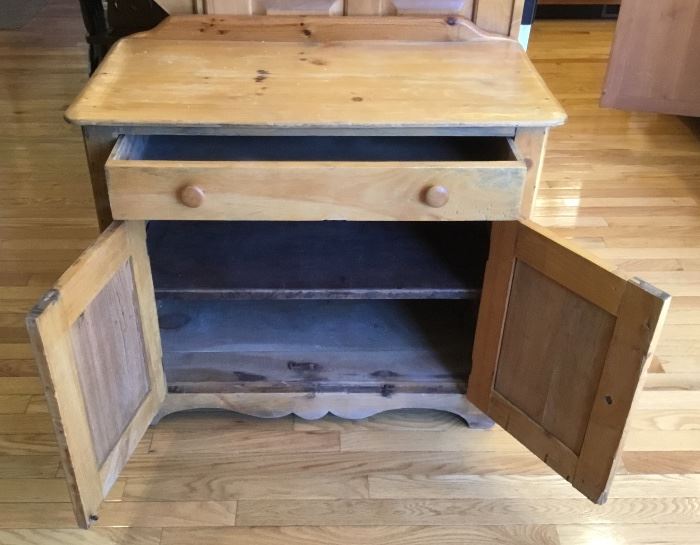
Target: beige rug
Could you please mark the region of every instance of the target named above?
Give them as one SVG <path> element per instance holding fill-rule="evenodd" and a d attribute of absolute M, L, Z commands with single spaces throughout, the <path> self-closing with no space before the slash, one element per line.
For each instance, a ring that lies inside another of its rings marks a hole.
<path fill-rule="evenodd" d="M 26 25 L 45 4 L 47 0 L 0 0 L 0 30 L 12 30 L 19 29 Z"/>

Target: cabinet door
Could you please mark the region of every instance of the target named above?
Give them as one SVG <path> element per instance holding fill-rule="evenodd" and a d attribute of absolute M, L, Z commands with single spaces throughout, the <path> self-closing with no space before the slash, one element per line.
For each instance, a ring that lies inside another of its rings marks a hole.
<path fill-rule="evenodd" d="M 670 300 L 668 295 L 637 279 L 625 280 L 607 267 L 529 222 L 494 222 L 473 352 L 473 361 L 467 396 L 471 401 L 592 501 L 604 503 L 622 441 L 626 422 Z"/>
<path fill-rule="evenodd" d="M 700 0 L 625 0 L 621 6 L 601 101 L 602 106 L 630 110 L 637 110 L 691 116 L 700 116 L 700 66 L 697 61 L 700 56 Z"/>
<path fill-rule="evenodd" d="M 145 245 L 144 222 L 114 223 L 86 250 L 30 312 L 27 323 L 56 434 L 65 473 L 78 524 L 84 528 L 97 518 L 97 510 L 158 410 L 165 394 L 159 334 L 150 266 Z"/>

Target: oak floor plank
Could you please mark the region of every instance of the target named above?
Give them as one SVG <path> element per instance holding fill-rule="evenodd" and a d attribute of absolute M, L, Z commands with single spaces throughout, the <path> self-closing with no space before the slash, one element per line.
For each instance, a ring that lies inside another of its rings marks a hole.
<path fill-rule="evenodd" d="M 210 454 L 219 452 L 224 453 L 236 452 L 240 453 L 261 452 L 337 452 L 340 447 L 340 441 L 339 434 L 335 432 L 307 432 L 267 431 L 263 429 L 251 428 L 240 430 L 216 430 L 202 429 L 198 431 L 171 431 L 161 430 L 156 427 L 150 449 L 154 453 L 185 453 L 194 455 L 204 452 Z"/>
<path fill-rule="evenodd" d="M 159 545 L 161 541 L 162 528 L 94 528 L 89 531 L 77 529 L 30 529 L 0 530 L 0 542 L 4 545 L 134 545 Z"/>
<path fill-rule="evenodd" d="M 397 451 L 406 452 L 435 451 L 481 452 L 485 451 L 502 452 L 528 452 L 525 448 L 509 434 L 498 428 L 486 430 L 478 429 L 469 429 L 462 427 L 443 432 L 404 430 L 398 430 L 388 434 L 381 431 L 353 431 L 341 433 L 340 437 L 341 451 L 346 452 L 358 451 L 365 452 L 393 452 Z"/>
<path fill-rule="evenodd" d="M 53 429 L 50 417 L 46 414 L 0 414 L 0 435 L 7 434 L 43 434 L 52 433 Z"/>
<path fill-rule="evenodd" d="M 12 479 L 4 478 L 0 480 L 0 504 L 6 502 L 66 502 L 70 501 L 68 493 L 67 485 L 64 479 L 33 479 L 29 478 L 21 479 Z"/>
<path fill-rule="evenodd" d="M 691 524 L 591 524 L 587 525 L 574 524 L 556 526 L 560 545 L 580 545 L 603 544 L 628 545 L 659 545 L 664 544 L 687 545 L 700 545 L 700 533 L 697 525 Z"/>
<path fill-rule="evenodd" d="M 206 471 L 200 474 L 191 473 L 178 477 L 150 478 L 142 479 L 129 477 L 123 497 L 126 501 L 200 501 L 209 500 L 222 501 L 246 499 L 356 499 L 369 497 L 368 482 L 366 476 L 342 477 L 331 475 L 311 476 L 307 475 L 289 476 L 284 478 L 259 476 L 243 477 L 216 474 Z"/>
<path fill-rule="evenodd" d="M 530 453 L 484 452 L 396 452 L 290 453 L 270 454 L 174 456 L 135 455 L 121 474 L 126 478 L 167 478 L 206 473 L 212 478 L 220 477 L 243 478 L 255 475 L 284 479 L 301 474 L 310 476 L 331 475 L 338 477 L 360 477 L 377 473 L 434 475 L 451 474 L 554 474 L 550 468 Z"/>
<path fill-rule="evenodd" d="M 57 455 L 57 447 L 54 433 L 48 434 L 0 434 L 0 456 L 15 456 L 45 454 Z"/>
<path fill-rule="evenodd" d="M 700 473 L 700 457 L 697 452 L 691 451 L 660 451 L 654 451 L 636 452 L 628 451 L 623 453 L 622 458 L 624 466 L 627 472 L 637 474 L 679 474 Z"/>
<path fill-rule="evenodd" d="M 167 529 L 163 531 L 162 545 L 190 545 L 194 543 L 214 543 L 221 545 L 400 545 L 498 545 L 506 543 L 513 545 L 559 545 L 555 528 L 544 526 L 522 526 L 511 525 L 503 527 L 491 526 L 457 526 L 429 527 L 413 526 L 395 527 L 369 526 L 359 527 L 307 527 L 303 526 L 250 528 L 205 528 L 174 530 Z"/>
<path fill-rule="evenodd" d="M 44 395 L 32 395 L 28 404 L 25 412 L 28 414 L 48 414 L 48 407 Z"/>
<path fill-rule="evenodd" d="M 700 452 L 700 429 L 662 430 L 645 430 L 633 429 L 627 435 L 625 442 L 625 451 L 687 451 Z"/>
<path fill-rule="evenodd" d="M 0 527 L 5 529 L 18 528 L 31 529 L 35 528 L 56 529 L 70 529 L 75 528 L 75 517 L 70 503 L 50 503 L 37 502 L 33 503 L 4 503 L 0 505 Z"/>
<path fill-rule="evenodd" d="M 645 382 L 645 391 L 657 389 L 666 390 L 665 396 L 666 400 L 672 398 L 676 395 L 670 391 L 689 390 L 700 390 L 700 371 L 693 373 L 659 373 L 649 374 Z"/>
<path fill-rule="evenodd" d="M 0 455 L 0 479 L 9 478 L 51 478 L 55 477 L 59 464 L 58 451 L 54 454 L 50 455 Z"/>
<path fill-rule="evenodd" d="M 181 501 L 172 502 L 105 502 L 95 525 L 102 526 L 175 527 L 226 526 L 234 526 L 236 519 L 236 513 L 237 501 L 205 501 L 201 502 Z"/>
<path fill-rule="evenodd" d="M 700 409 L 664 409 L 660 410 L 636 410 L 631 414 L 629 425 L 631 430 L 664 430 L 671 431 L 694 430 L 700 430 Z"/>
<path fill-rule="evenodd" d="M 378 475 L 369 477 L 370 497 L 374 499 L 435 498 L 520 498 L 524 499 L 545 498 L 579 499 L 580 495 L 569 483 L 555 476 L 491 475 L 482 476 L 466 475 L 428 477 L 411 475 Z M 700 495 L 700 475 L 617 475 L 609 495 L 610 498 L 634 498 L 638 497 L 657 498 L 692 497 Z"/>
<path fill-rule="evenodd" d="M 13 414 L 20 414 L 25 412 L 30 402 L 30 395 L 0 395 L 0 414 L 4 415 Z"/>
<path fill-rule="evenodd" d="M 611 499 L 603 506 L 598 506 L 583 498 L 563 500 L 557 499 L 427 499 L 389 500 L 337 500 L 333 501 L 311 500 L 243 500 L 238 502 L 237 526 L 281 526 L 292 525 L 313 526 L 322 524 L 333 525 L 404 525 L 411 524 L 436 526 L 451 525 L 476 525 L 607 523 L 656 523 L 660 524 L 689 523 L 700 524 L 700 498 L 633 498 Z"/>
<path fill-rule="evenodd" d="M 0 394 L 20 395 L 27 394 L 43 394 L 43 389 L 37 376 L 33 376 L 25 377 L 26 376 L 15 377 L 9 376 L 11 377 L 3 377 L 0 381 Z"/>

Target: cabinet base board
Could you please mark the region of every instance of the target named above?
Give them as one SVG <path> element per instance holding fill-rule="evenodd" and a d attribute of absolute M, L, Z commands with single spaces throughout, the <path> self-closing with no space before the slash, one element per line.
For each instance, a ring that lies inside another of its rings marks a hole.
<path fill-rule="evenodd" d="M 399 393 L 387 397 L 376 394 L 338 393 L 313 393 L 279 393 L 179 393 L 167 394 L 159 412 L 151 424 L 156 425 L 163 417 L 175 412 L 196 409 L 217 409 L 233 411 L 261 418 L 274 418 L 294 414 L 304 419 L 313 420 L 321 418 L 328 414 L 348 419 L 362 419 L 385 411 L 401 409 L 435 409 L 453 413 L 461 417 L 471 428 L 489 428 L 494 424 L 490 419 L 469 402 L 464 394 L 452 393 L 447 394 L 423 393 Z"/>

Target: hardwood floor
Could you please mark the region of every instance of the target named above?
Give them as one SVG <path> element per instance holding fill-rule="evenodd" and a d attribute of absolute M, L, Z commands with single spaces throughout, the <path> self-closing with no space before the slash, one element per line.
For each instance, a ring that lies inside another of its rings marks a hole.
<path fill-rule="evenodd" d="M 675 297 L 653 369 L 634 415 L 623 464 L 607 504 L 599 508 L 586 501 L 501 430 L 470 430 L 451 415 L 425 411 L 390 413 L 354 423 L 330 417 L 314 423 L 295 419 L 259 420 L 227 414 L 181 414 L 168 417 L 148 433 L 105 504 L 93 531 L 76 531 L 50 425 L 23 324 L 25 311 L 98 233 L 79 131 L 63 122 L 62 112 L 86 80 L 86 55 L 77 1 L 50 0 L 36 19 L 20 32 L 0 32 L 0 185 L 0 544 L 80 544 L 177 545 L 204 543 L 247 545 L 286 544 L 375 545 L 498 544 L 700 544 L 700 125 L 674 117 L 603 110 L 597 105 L 613 28 L 612 22 L 537 22 L 529 53 L 571 117 L 567 125 L 552 132 L 536 220 L 578 241 L 625 270 L 660 285 Z"/>

